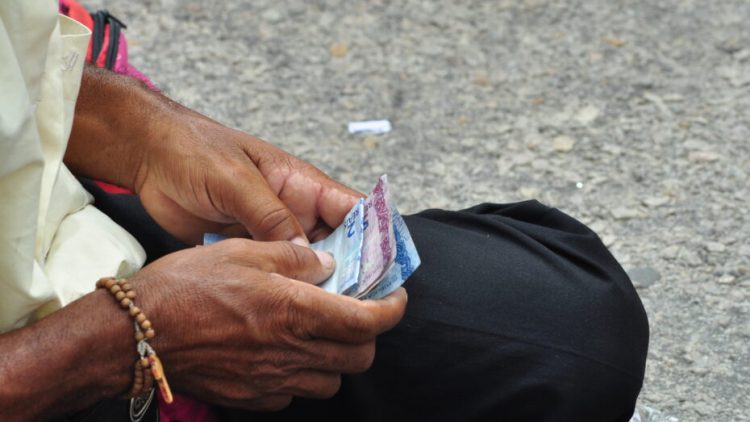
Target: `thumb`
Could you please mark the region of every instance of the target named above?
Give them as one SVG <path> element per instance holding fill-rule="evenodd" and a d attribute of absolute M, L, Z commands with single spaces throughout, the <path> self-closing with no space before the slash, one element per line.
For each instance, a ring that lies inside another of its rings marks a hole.
<path fill-rule="evenodd" d="M 255 169 L 253 176 L 237 179 L 242 181 L 251 180 L 255 182 L 241 182 L 233 184 L 233 192 L 230 196 L 230 204 L 229 208 L 233 217 L 244 226 L 254 239 L 263 241 L 290 240 L 302 246 L 307 246 L 309 242 L 298 220 L 292 212 L 279 198 L 266 182 L 262 175 Z"/>
<path fill-rule="evenodd" d="M 224 253 L 232 257 L 232 262 L 289 278 L 313 284 L 317 284 L 329 278 L 335 269 L 335 262 L 333 257 L 327 253 L 296 245 L 290 242 L 261 242 L 245 239 L 229 239 L 207 247 L 216 249 L 227 248 Z"/>

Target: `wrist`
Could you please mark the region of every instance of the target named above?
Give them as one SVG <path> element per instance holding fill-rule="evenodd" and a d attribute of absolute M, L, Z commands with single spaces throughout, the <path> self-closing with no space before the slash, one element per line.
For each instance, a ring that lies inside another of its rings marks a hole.
<path fill-rule="evenodd" d="M 139 81 L 91 66 L 86 66 L 76 104 L 75 116 L 64 163 L 76 174 L 133 189 L 137 173 L 145 156 L 147 149 L 156 133 L 154 129 L 166 113 L 168 106 L 167 101 L 159 94 L 150 90 Z"/>
<path fill-rule="evenodd" d="M 140 100 L 149 111 L 148 115 L 143 116 L 141 127 L 136 129 L 137 133 L 133 135 L 138 139 L 138 153 L 137 158 L 128 170 L 127 176 L 130 189 L 137 194 L 141 192 L 144 183 L 151 172 L 159 172 L 163 166 L 181 162 L 181 155 L 185 152 L 179 142 L 188 135 L 179 135 L 191 126 L 191 120 L 185 118 L 186 114 L 180 105 L 157 93 L 149 92 Z"/>
<path fill-rule="evenodd" d="M 147 340 L 163 359 L 178 348 L 179 341 L 175 334 L 175 329 L 172 322 L 180 320 L 171 316 L 171 311 L 176 305 L 172 303 L 171 295 L 163 294 L 165 287 L 165 281 L 154 275 L 147 276 L 137 274 L 127 280 L 134 287 L 137 292 L 136 306 L 141 309 L 151 322 L 156 333 L 155 337 Z M 131 339 L 133 336 L 133 327 L 131 322 Z"/>
<path fill-rule="evenodd" d="M 45 318 L 31 325 L 3 335 L 0 342 L 0 371 L 3 381 L 0 386 L 0 420 L 10 415 L 15 420 L 28 420 L 83 409 L 103 399 L 117 396 L 126 391 L 132 379 L 132 364 L 135 358 L 132 326 L 115 306 L 105 292 L 99 291 L 87 295 Z"/>

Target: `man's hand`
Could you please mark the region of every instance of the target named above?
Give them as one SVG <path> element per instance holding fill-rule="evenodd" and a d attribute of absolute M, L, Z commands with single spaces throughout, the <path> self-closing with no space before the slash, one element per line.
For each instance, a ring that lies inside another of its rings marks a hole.
<path fill-rule="evenodd" d="M 381 301 L 362 301 L 329 293 L 311 284 L 326 279 L 334 268 L 330 257 L 321 258 L 312 250 L 286 242 L 259 242 L 243 239 L 231 239 L 212 245 L 174 253 L 154 262 L 131 279 L 139 293 L 138 302 L 155 326 L 157 334 L 153 345 L 164 361 L 168 376 L 175 389 L 218 404 L 256 410 L 272 410 L 286 407 L 293 397 L 326 398 L 334 395 L 340 385 L 340 374 L 362 372 L 370 366 L 374 357 L 376 336 L 394 326 L 404 316 L 406 293 L 401 289 Z"/>
<path fill-rule="evenodd" d="M 162 95 L 151 91 L 135 80 L 93 67 L 86 66 L 77 103 L 74 125 L 64 161 L 75 174 L 109 182 L 135 190 L 139 194 L 146 209 L 159 224 L 176 237 L 188 243 L 200 244 L 204 232 L 215 232 L 230 236 L 251 236 L 258 240 L 296 240 L 301 244 L 330 228 L 338 226 L 361 194 L 334 181 L 313 166 L 259 139 L 227 127 L 178 105 Z"/>
<path fill-rule="evenodd" d="M 223 126 L 203 116 L 190 112 L 179 106 L 174 106 L 167 118 L 157 126 L 158 141 L 148 143 L 135 179 L 135 188 L 148 212 L 164 228 L 177 237 L 192 243 L 199 243 L 204 232 L 214 232 L 237 236 L 248 233 L 256 240 L 289 240 L 300 238 L 305 242 L 308 235 L 321 226 L 336 227 L 355 203 L 360 194 L 334 181 L 313 166 L 257 138 Z"/>
<path fill-rule="evenodd" d="M 286 406 L 293 396 L 322 398 L 332 396 L 340 386 L 340 374 L 365 371 L 373 361 L 376 336 L 394 326 L 402 317 L 407 301 L 403 289 L 380 301 L 362 301 L 329 293 L 311 284 L 327 278 L 333 269 L 332 259 L 290 242 L 259 242 L 243 239 L 231 239 L 209 246 L 180 251 L 157 260 L 130 279 L 138 292 L 137 304 L 154 324 L 156 336 L 151 343 L 164 361 L 167 376 L 173 389 L 213 403 L 255 410 L 273 410 Z M 103 399 L 119 396 L 129 389 L 133 381 L 133 364 L 136 358 L 132 319 L 105 291 L 98 289 L 31 325 L 0 335 L 0 420 L 44 420 L 90 406 Z"/>

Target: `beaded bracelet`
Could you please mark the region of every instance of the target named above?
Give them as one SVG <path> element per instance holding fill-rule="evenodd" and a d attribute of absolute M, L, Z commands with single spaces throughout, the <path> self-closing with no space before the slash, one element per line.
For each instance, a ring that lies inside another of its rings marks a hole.
<path fill-rule="evenodd" d="M 147 341 L 153 339 L 156 334 L 150 322 L 140 308 L 135 305 L 136 292 L 132 285 L 125 279 L 118 279 L 107 277 L 97 281 L 96 287 L 109 291 L 122 308 L 126 309 L 134 322 L 134 336 L 137 343 L 137 352 L 140 357 L 135 364 L 135 372 L 133 385 L 126 396 L 131 399 L 152 392 L 154 380 L 159 387 L 164 402 L 172 404 L 173 396 L 165 375 L 162 364 L 155 351 Z"/>

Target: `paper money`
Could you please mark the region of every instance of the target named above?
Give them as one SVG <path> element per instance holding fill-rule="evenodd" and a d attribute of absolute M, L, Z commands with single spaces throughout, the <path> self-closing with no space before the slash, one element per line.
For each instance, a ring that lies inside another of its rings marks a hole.
<path fill-rule="evenodd" d="M 332 276 L 319 285 L 326 291 L 364 299 L 379 299 L 396 290 L 417 268 L 421 262 L 409 231 L 395 204 L 390 198 L 387 177 L 383 175 L 366 199 L 360 199 L 345 217 L 344 222 L 325 239 L 311 245 L 311 249 L 331 252 L 336 263 L 336 267 Z M 204 237 L 204 245 L 212 244 L 225 238 L 219 234 L 206 233 Z"/>
<path fill-rule="evenodd" d="M 203 245 L 210 245 L 225 239 L 226 238 L 222 235 L 214 233 L 205 233 L 204 236 L 203 241 Z"/>
<path fill-rule="evenodd" d="M 330 292 L 349 295 L 357 290 L 357 284 L 359 279 L 364 235 L 364 200 L 360 199 L 345 218 L 343 223 L 337 228 L 324 240 L 311 244 L 312 249 L 328 252 L 332 254 L 336 263 L 333 275 L 319 286 Z"/>
<path fill-rule="evenodd" d="M 406 280 L 420 265 L 421 261 L 409 231 L 403 219 L 397 210 L 395 204 L 391 203 L 391 214 L 392 218 L 397 251 L 395 259 L 385 276 L 370 291 L 358 297 L 364 300 L 367 299 L 378 299 L 386 296 L 391 293 L 403 284 Z"/>
<path fill-rule="evenodd" d="M 362 248 L 362 258 L 357 290 L 355 296 L 363 294 L 371 289 L 376 282 L 384 276 L 396 256 L 395 239 L 390 207 L 390 200 L 387 179 L 386 175 L 380 177 L 377 183 L 366 199 L 364 206 L 365 211 L 364 228 L 364 238 Z"/>

